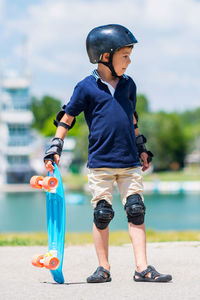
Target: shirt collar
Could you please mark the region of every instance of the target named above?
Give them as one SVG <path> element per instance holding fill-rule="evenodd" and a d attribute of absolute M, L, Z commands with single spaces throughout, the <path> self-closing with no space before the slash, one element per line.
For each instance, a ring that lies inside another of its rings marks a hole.
<path fill-rule="evenodd" d="M 101 78 L 98 73 L 96 68 L 95 71 L 94 69 L 91 75 L 97 80 L 95 81 L 101 80 Z M 123 78 L 127 79 L 128 81 L 129 77 L 125 74 L 123 74 L 122 77 Z"/>

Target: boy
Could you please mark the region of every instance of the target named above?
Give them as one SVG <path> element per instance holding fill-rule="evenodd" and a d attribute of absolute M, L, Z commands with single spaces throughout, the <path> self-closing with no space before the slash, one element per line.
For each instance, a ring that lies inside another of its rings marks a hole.
<path fill-rule="evenodd" d="M 115 24 L 111 24 L 94 28 L 88 35 L 86 43 L 87 51 L 91 63 L 98 63 L 98 68 L 89 76 L 77 84 L 70 100 L 63 111 L 59 112 L 55 123 L 58 126 L 55 137 L 51 142 L 50 148 L 45 152 L 45 168 L 51 172 L 53 168 L 52 161 L 58 164 L 67 131 L 72 127 L 75 121 L 75 117 L 83 111 L 89 128 L 88 173 L 88 183 L 93 197 L 91 201 L 94 209 L 94 219 L 93 230 L 94 240 L 99 266 L 93 274 L 86 279 L 88 283 L 98 283 L 111 281 L 110 268 L 108 257 L 108 246 L 109 232 L 108 225 L 115 215 L 112 206 L 112 188 L 115 180 L 117 183 L 128 220 L 129 234 L 134 250 L 136 269 L 133 279 L 137 281 L 156 282 L 167 282 L 172 279 L 171 275 L 166 275 L 158 273 L 155 268 L 147 265 L 145 227 L 144 223 L 145 209 L 143 196 L 142 171 L 149 168 L 152 156 L 151 152 L 146 150 L 145 144 L 146 140 L 144 136 L 139 134 L 137 123 L 137 115 L 135 111 L 136 101 L 136 86 L 132 78 L 124 74 L 128 66 L 131 62 L 130 57 L 134 45 L 137 41 L 131 32 L 123 26 Z M 143 164 L 141 169 L 140 158 Z"/>

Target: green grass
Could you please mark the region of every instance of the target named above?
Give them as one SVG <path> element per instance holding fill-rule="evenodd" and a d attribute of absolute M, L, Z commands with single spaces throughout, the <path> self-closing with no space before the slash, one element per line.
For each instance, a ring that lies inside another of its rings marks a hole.
<path fill-rule="evenodd" d="M 4 234 L 0 234 L 0 246 L 36 246 L 34 245 L 46 246 L 48 242 L 47 234 L 43 233 L 30 233 L 32 234 L 24 233 L 2 233 Z"/>
<path fill-rule="evenodd" d="M 74 174 L 70 173 L 63 178 L 64 185 L 65 183 L 68 189 L 73 191 L 73 190 L 77 191 L 79 190 L 83 190 L 84 186 L 87 182 L 87 176 L 86 176 L 82 174 Z"/>
<path fill-rule="evenodd" d="M 144 181 L 153 181 L 157 180 L 164 181 L 200 181 L 200 172 L 178 171 L 168 171 L 164 172 L 155 172 L 151 174 L 147 175 L 144 175 Z"/>
<path fill-rule="evenodd" d="M 0 246 L 47 246 L 48 242 L 47 235 L 46 233 L 2 233 L 0 236 Z M 172 231 L 160 232 L 152 230 L 147 230 L 147 242 L 162 242 L 185 241 L 200 241 L 200 231 Z M 66 233 L 66 246 L 76 245 L 80 245 L 93 244 L 93 238 L 92 233 Z M 124 231 L 118 231 L 114 232 L 110 232 L 110 239 L 109 241 L 110 245 L 114 245 L 119 246 L 125 244 L 130 243 L 130 241 L 128 233 Z"/>
<path fill-rule="evenodd" d="M 144 175 L 143 179 L 146 181 L 151 182 L 156 180 L 163 181 L 200 181 L 200 171 L 194 170 L 182 170 L 180 171 L 176 171 L 156 172 L 148 175 Z M 87 182 L 87 176 L 82 174 L 69 174 L 63 178 L 64 183 L 65 183 L 69 190 L 79 190 L 79 191 L 83 190 L 84 186 Z"/>

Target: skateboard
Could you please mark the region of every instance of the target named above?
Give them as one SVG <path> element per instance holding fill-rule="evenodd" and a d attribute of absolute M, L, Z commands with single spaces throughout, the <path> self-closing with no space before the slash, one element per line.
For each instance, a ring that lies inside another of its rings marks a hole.
<path fill-rule="evenodd" d="M 47 221 L 48 243 L 48 251 L 46 254 L 34 255 L 32 259 L 32 265 L 40 268 L 44 267 L 50 270 L 53 277 L 54 281 L 61 284 L 64 283 L 64 277 L 62 271 L 63 260 L 64 254 L 65 232 L 65 220 L 66 216 L 65 209 L 65 202 L 64 191 L 61 176 L 58 168 L 56 164 L 54 164 L 55 170 L 54 168 L 53 174 L 48 172 L 47 177 L 37 176 L 33 176 L 30 181 L 30 184 L 33 188 L 42 189 L 46 192 L 46 209 Z"/>

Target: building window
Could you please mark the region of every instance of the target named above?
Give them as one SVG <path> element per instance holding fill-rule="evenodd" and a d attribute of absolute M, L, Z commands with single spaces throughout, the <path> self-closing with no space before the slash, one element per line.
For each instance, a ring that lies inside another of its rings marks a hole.
<path fill-rule="evenodd" d="M 9 124 L 8 128 L 9 130 L 9 135 L 12 136 L 21 136 L 28 135 L 30 130 L 30 126 L 25 125 L 21 124 Z"/>
<path fill-rule="evenodd" d="M 29 163 L 29 157 L 25 155 L 18 155 L 20 156 L 14 155 L 10 155 L 8 156 L 7 157 L 7 161 L 10 165 L 27 164 Z"/>
<path fill-rule="evenodd" d="M 30 104 L 29 89 L 16 89 L 12 88 L 8 89 L 6 88 L 7 89 L 3 89 L 3 91 L 8 99 L 9 97 L 11 104 L 12 102 L 12 108 L 16 110 L 29 110 L 30 108 Z M 6 104 L 4 109 L 9 109 L 11 108 L 10 105 L 8 107 Z"/>

